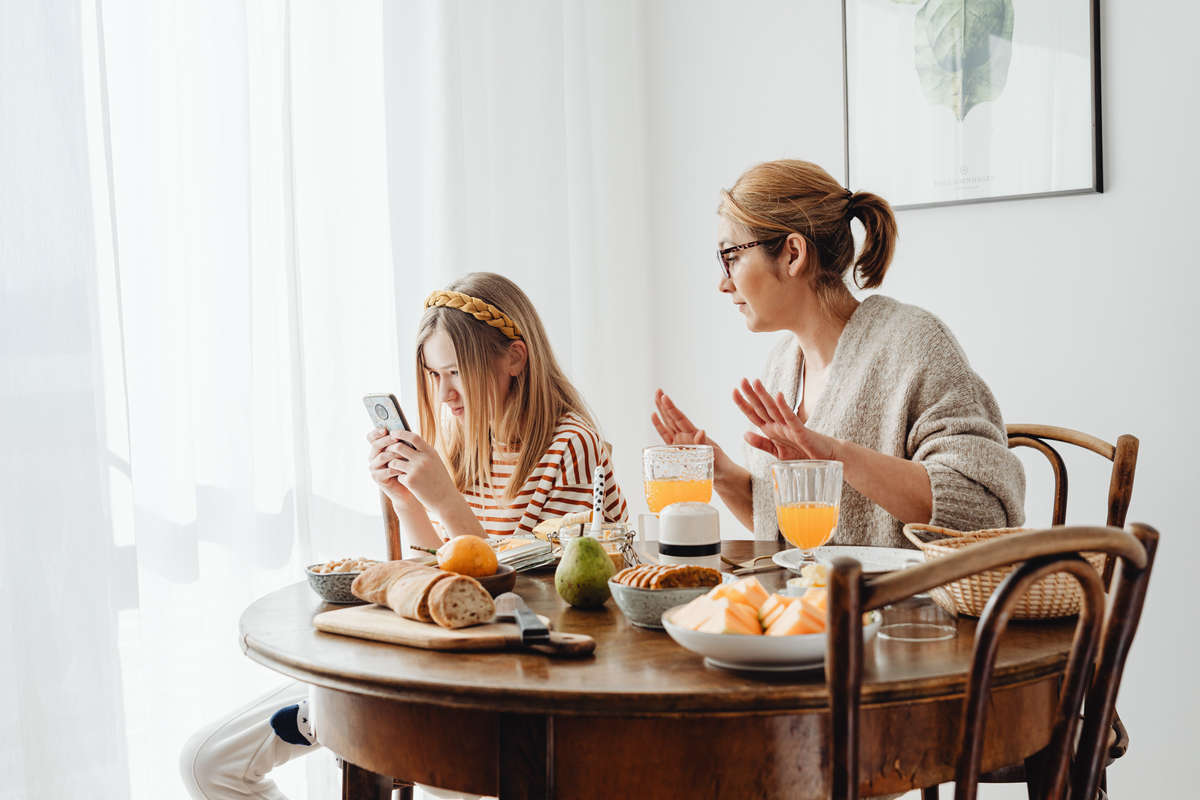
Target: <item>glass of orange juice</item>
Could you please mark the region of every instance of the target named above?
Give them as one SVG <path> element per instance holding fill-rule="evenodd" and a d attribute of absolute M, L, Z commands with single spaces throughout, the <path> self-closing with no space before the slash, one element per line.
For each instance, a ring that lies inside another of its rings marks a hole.
<path fill-rule="evenodd" d="M 711 445 L 666 445 L 648 447 L 643 449 L 643 479 L 647 506 L 651 512 L 657 513 L 668 505 L 678 502 L 709 502 L 712 497 L 714 453 Z"/>
<path fill-rule="evenodd" d="M 778 461 L 772 468 L 778 525 L 781 532 L 788 542 L 806 552 L 829 542 L 837 525 L 842 485 L 842 462 L 825 460 Z"/>

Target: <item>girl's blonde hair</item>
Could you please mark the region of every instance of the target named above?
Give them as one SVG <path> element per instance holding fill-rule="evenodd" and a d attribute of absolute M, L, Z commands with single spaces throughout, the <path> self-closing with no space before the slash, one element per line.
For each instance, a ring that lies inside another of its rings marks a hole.
<path fill-rule="evenodd" d="M 897 235 L 896 222 L 889 204 L 880 196 L 867 192 L 850 192 L 818 165 L 800 160 L 778 160 L 759 164 L 746 171 L 729 191 L 723 191 L 719 213 L 748 229 L 755 240 L 773 240 L 763 246 L 769 255 L 776 258 L 782 251 L 788 234 L 797 233 L 805 237 L 809 244 L 806 268 L 819 298 L 826 308 L 835 308 L 844 292 L 845 273 L 853 267 L 855 284 L 861 288 L 874 288 L 880 285 L 891 261 Z M 853 218 L 861 220 L 865 233 L 863 248 L 857 259 L 850 223 Z"/>
<path fill-rule="evenodd" d="M 416 343 L 417 387 L 421 433 L 436 447 L 447 464 L 459 491 L 491 486 L 492 423 L 495 419 L 511 446 L 519 446 L 519 457 L 502 499 L 511 502 L 552 443 L 555 430 L 564 414 L 574 413 L 595 429 L 594 419 L 556 361 L 538 313 L 525 293 L 514 282 L 496 273 L 477 272 L 465 275 L 447 286 L 447 291 L 463 293 L 495 306 L 515 324 L 528 353 L 523 371 L 514 377 L 501 410 L 495 366 L 514 341 L 500 329 L 454 307 L 428 307 L 419 324 Z M 463 391 L 464 413 L 460 421 L 445 420 L 439 410 L 431 377 L 424 359 L 423 346 L 434 332 L 445 331 L 454 346 Z"/>

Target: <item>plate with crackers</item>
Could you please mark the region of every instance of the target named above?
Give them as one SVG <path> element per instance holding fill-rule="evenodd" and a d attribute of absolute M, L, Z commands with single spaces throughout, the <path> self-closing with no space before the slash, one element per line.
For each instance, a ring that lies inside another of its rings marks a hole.
<path fill-rule="evenodd" d="M 663 629 L 661 618 L 664 611 L 703 595 L 722 582 L 722 574 L 717 570 L 701 566 L 644 564 L 623 569 L 610 578 L 608 585 L 616 603 L 631 624 L 640 627 L 659 630 Z"/>

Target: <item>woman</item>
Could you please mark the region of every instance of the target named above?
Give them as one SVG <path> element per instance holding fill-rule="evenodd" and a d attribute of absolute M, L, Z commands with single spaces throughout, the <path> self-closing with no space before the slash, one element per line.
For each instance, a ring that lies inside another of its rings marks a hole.
<path fill-rule="evenodd" d="M 712 443 L 715 455 L 714 486 L 730 510 L 760 539 L 775 538 L 777 531 L 770 466 L 777 459 L 831 459 L 843 462 L 844 486 L 834 543 L 910 546 L 900 531 L 904 523 L 917 522 L 964 530 L 1020 525 L 1023 521 L 1024 475 L 1020 462 L 1007 448 L 1005 428 L 995 399 L 945 325 L 926 311 L 877 294 L 858 302 L 846 285 L 848 273 L 862 289 L 878 288 L 891 262 L 896 238 L 896 221 L 887 202 L 872 193 L 847 191 L 817 164 L 783 159 L 751 167 L 722 197 L 719 212 L 720 291 L 729 295 L 751 332 L 787 331 L 770 355 L 763 380 L 742 380 L 732 399 L 759 432 L 745 434 L 752 448 L 747 469 L 736 464 L 659 389 L 652 421 L 665 443 Z M 856 259 L 851 220 L 860 220 L 866 236 Z"/>
<path fill-rule="evenodd" d="M 610 521 L 627 520 L 627 507 L 616 482 L 608 450 L 582 400 L 557 363 L 535 308 L 518 286 L 493 273 L 471 273 L 429 296 L 417 336 L 418 406 L 422 435 L 376 429 L 368 433 L 370 475 L 391 500 L 400 521 L 403 545 L 439 546 L 443 537 L 530 532 L 539 520 L 592 508 L 594 469 L 602 467 L 605 477 L 605 518 Z M 306 684 L 291 683 L 195 734 L 184 748 L 180 766 L 191 797 L 215 800 L 284 798 L 268 774 L 274 767 L 319 748 L 319 731 L 308 715 Z"/>

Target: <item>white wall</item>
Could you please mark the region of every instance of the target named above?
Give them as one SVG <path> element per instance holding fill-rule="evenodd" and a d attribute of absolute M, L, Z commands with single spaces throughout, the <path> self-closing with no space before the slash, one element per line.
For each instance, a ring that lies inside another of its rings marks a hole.
<path fill-rule="evenodd" d="M 1200 160 L 1195 153 L 1198 61 L 1191 33 L 1200 27 L 1200 9 L 1173 5 L 1170 24 L 1132 4 L 1104 3 L 1102 49 L 1106 193 L 899 212 L 900 243 L 884 292 L 937 313 L 947 322 L 1000 401 L 1006 420 L 1060 424 L 1112 439 L 1133 432 L 1142 442 L 1130 518 L 1158 526 L 1164 539 L 1141 626 L 1125 675 L 1119 709 L 1132 735 L 1132 750 L 1109 774 L 1114 797 L 1190 796 L 1192 788 L 1182 763 L 1200 746 L 1195 724 L 1200 702 L 1192 675 L 1199 648 L 1192 619 L 1194 572 L 1200 554 L 1189 497 L 1198 442 L 1190 413 L 1199 384 L 1198 321 L 1192 309 L 1200 292 L 1191 193 L 1200 182 Z M 725 297 L 716 294 L 715 211 L 719 187 L 728 187 L 743 169 L 760 160 L 792 156 L 812 160 L 843 177 L 840 4 L 830 1 L 758 0 L 735 4 L 693 0 L 661 0 L 647 6 L 652 205 L 657 291 L 666 299 L 658 326 L 655 371 L 683 408 L 733 451 L 745 427 L 727 396 L 737 377 L 758 375 L 772 336 L 750 336 Z M 1106 474 L 1098 459 L 1072 459 L 1072 522 L 1102 522 Z M 1029 470 L 1030 523 L 1048 519 L 1047 471 Z M 1025 796 L 1009 788 L 989 789 L 984 796 Z"/>

